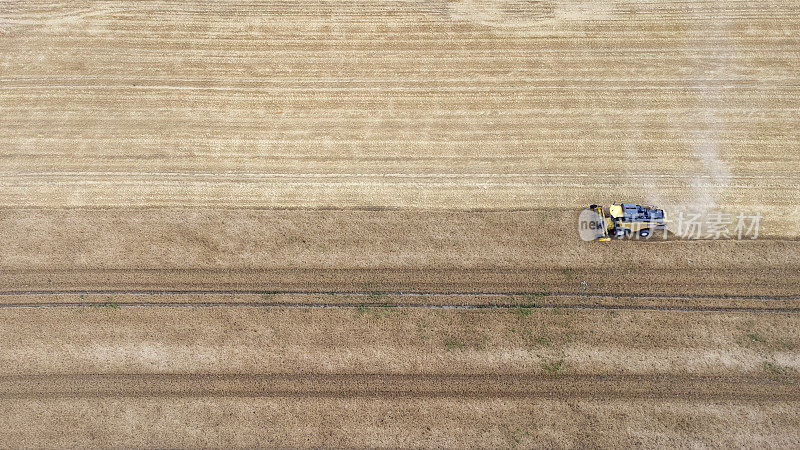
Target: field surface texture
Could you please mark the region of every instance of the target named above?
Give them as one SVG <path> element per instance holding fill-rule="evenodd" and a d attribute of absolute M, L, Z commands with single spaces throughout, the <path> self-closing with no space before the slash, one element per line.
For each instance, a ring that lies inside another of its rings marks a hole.
<path fill-rule="evenodd" d="M 0 346 L 0 444 L 29 447 L 160 447 L 328 446 L 343 447 L 551 447 L 622 446 L 800 447 L 800 46 L 800 7 L 791 1 L 306 1 L 10 1 L 0 1 Z M 760 217 L 758 239 L 720 239 L 709 229 L 686 241 L 674 221 L 667 236 L 643 241 L 581 242 L 576 225 L 581 207 L 617 201 L 648 203 L 665 208 L 670 219 Z"/>

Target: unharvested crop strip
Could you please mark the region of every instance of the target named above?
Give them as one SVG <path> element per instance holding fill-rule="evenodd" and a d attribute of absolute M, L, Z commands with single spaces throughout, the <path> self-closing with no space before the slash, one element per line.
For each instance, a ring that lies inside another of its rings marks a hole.
<path fill-rule="evenodd" d="M 800 391 L 794 389 L 795 377 L 777 380 L 766 377 L 748 376 L 719 377 L 707 376 L 626 375 L 622 374 L 600 375 L 565 374 L 560 375 L 492 373 L 467 375 L 445 374 L 380 374 L 376 373 L 332 374 L 317 373 L 297 374 L 268 373 L 240 374 L 134 374 L 27 375 L 0 376 L 0 399 L 74 398 L 167 397 L 279 397 L 302 398 L 435 398 L 439 397 L 472 398 L 595 398 L 716 400 L 763 401 L 800 401 Z"/>

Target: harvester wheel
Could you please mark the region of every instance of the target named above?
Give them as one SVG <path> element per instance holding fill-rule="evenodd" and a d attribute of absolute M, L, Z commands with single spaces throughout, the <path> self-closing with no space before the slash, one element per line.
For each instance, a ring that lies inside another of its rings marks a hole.
<path fill-rule="evenodd" d="M 648 237 L 650 234 L 650 230 L 648 229 L 641 229 L 639 232 L 639 236 L 642 237 Z"/>

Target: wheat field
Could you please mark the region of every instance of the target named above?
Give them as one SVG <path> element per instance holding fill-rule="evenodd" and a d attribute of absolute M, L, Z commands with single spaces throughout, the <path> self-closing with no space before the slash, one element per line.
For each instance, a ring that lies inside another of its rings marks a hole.
<path fill-rule="evenodd" d="M 410 0 L 400 1 L 90 1 L 0 0 L 0 342 L 0 445 L 27 447 L 698 447 L 800 448 L 800 342 L 798 338 L 800 267 L 800 78 L 800 9 L 794 1 Z M 575 229 L 580 207 L 621 201 L 656 204 L 671 217 L 684 213 L 762 216 L 759 239 L 693 241 L 676 239 L 582 243 Z"/>

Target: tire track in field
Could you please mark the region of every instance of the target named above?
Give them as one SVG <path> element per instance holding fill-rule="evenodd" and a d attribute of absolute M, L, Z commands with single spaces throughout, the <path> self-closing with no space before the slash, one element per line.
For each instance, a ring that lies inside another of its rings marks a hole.
<path fill-rule="evenodd" d="M 0 377 L 0 399 L 120 398 L 155 397 L 165 398 L 216 397 L 358 398 L 488 398 L 635 399 L 680 399 L 692 401 L 726 400 L 741 401 L 800 401 L 800 391 L 795 388 L 796 377 L 777 379 L 754 376 L 623 375 L 574 375 L 486 374 L 458 375 L 446 374 L 216 374 L 136 374 L 9 375 Z"/>
<path fill-rule="evenodd" d="M 254 302 L 127 302 L 111 304 L 107 302 L 45 302 L 41 303 L 21 303 L 0 305 L 0 309 L 20 308 L 98 307 L 132 307 L 136 308 L 149 307 L 199 308 L 220 307 L 284 308 L 318 308 L 322 309 L 380 307 L 428 309 L 444 309 L 467 310 L 500 309 L 533 308 L 542 309 L 597 310 L 665 311 L 686 312 L 730 312 L 776 314 L 795 314 L 800 313 L 800 308 L 759 308 L 737 307 L 706 307 L 646 306 L 579 304 L 538 304 L 534 306 L 516 305 L 429 305 L 394 303 L 386 305 L 365 303 L 333 304 L 309 303 L 276 303 Z"/>
<path fill-rule="evenodd" d="M 367 296 L 376 295 L 383 296 L 430 297 L 434 296 L 495 297 L 532 296 L 541 298 L 546 297 L 608 298 L 643 299 L 667 299 L 674 300 L 707 299 L 781 301 L 800 300 L 800 295 L 772 296 L 750 295 L 708 295 L 702 294 L 690 295 L 615 293 L 579 292 L 549 292 L 545 294 L 526 291 L 474 291 L 454 290 L 450 291 L 422 290 L 356 290 L 350 291 L 340 290 L 336 291 L 316 290 L 289 290 L 271 291 L 247 289 L 226 289 L 214 290 L 192 289 L 185 290 L 179 289 L 90 289 L 86 290 L 76 289 L 74 290 L 10 290 L 0 291 L 0 296 L 43 295 L 263 295 L 261 294 L 344 296 Z"/>
<path fill-rule="evenodd" d="M 406 292 L 286 292 L 268 293 L 249 291 L 182 291 L 178 292 L 162 291 L 62 291 L 0 292 L 0 297 L 25 296 L 54 296 L 79 295 L 78 301 L 18 301 L 0 304 L 0 309 L 75 308 L 123 307 L 130 308 L 164 307 L 169 308 L 212 308 L 217 307 L 240 308 L 316 308 L 323 309 L 379 307 L 443 310 L 505 310 L 521 308 L 585 310 L 673 311 L 678 312 L 716 312 L 782 314 L 800 314 L 800 297 L 771 297 L 633 296 L 619 294 L 597 295 L 581 293 L 569 293 L 553 294 L 552 297 L 602 300 L 611 303 L 562 303 L 551 300 L 549 295 L 494 293 L 428 293 Z M 187 295 L 215 296 L 226 295 L 259 295 L 270 300 L 258 301 L 229 300 L 225 301 L 188 300 L 162 301 L 157 300 L 135 301 L 92 301 L 85 299 L 86 295 L 100 296 L 105 295 L 156 296 Z M 731 305 L 727 306 L 701 305 L 633 304 L 620 302 L 637 300 L 674 301 L 707 300 L 715 301 L 757 301 L 764 305 L 752 306 Z M 281 301 L 272 299 L 275 295 L 306 296 L 312 297 L 311 301 Z M 465 302 L 427 302 L 435 296 L 464 297 Z M 482 297 L 486 302 L 469 302 L 469 297 Z M 314 301 L 315 296 L 328 297 L 328 301 Z M 508 301 L 516 296 L 524 300 L 520 303 Z M 362 297 L 365 301 L 353 301 L 352 296 Z M 398 296 L 407 301 L 395 301 Z M 341 301 L 329 301 L 338 297 Z M 785 306 L 794 303 L 798 306 Z M 773 306 L 777 303 L 784 306 Z"/>
<path fill-rule="evenodd" d="M 138 269 L 30 269 L 1 271 L 0 290 L 9 294 L 106 293 L 234 293 L 238 294 L 271 292 L 316 294 L 369 292 L 392 293 L 419 293 L 488 294 L 520 295 L 540 293 L 544 283 L 548 294 L 600 296 L 607 294 L 620 297 L 649 297 L 651 292 L 659 292 L 655 296 L 686 298 L 694 297 L 779 298 L 796 297 L 800 274 L 788 267 L 768 268 L 753 272 L 740 269 L 666 268 L 641 269 L 629 274 L 620 269 L 610 274 L 604 269 L 583 269 L 577 274 L 556 269 L 529 268 L 517 269 L 417 269 L 403 267 L 399 268 L 291 268 L 170 269 L 160 268 Z M 589 285 L 581 285 L 581 280 L 588 280 Z"/>

